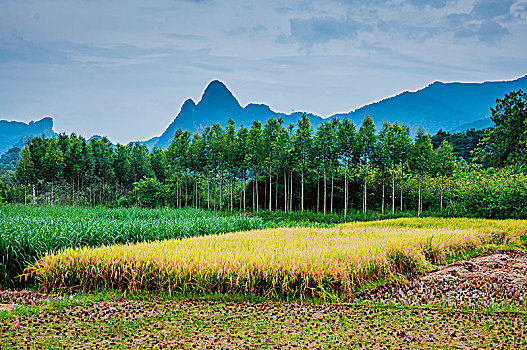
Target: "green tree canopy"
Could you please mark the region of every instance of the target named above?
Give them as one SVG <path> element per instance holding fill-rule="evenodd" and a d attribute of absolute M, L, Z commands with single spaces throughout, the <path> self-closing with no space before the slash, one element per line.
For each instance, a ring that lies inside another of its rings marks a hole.
<path fill-rule="evenodd" d="M 492 115 L 491 118 L 495 125 L 493 128 L 489 128 L 487 132 L 487 138 L 484 139 L 484 147 L 480 150 L 478 160 L 489 166 L 520 165 L 527 165 L 527 94 L 522 89 L 505 94 L 504 98 L 496 100 L 496 106 L 491 108 Z"/>

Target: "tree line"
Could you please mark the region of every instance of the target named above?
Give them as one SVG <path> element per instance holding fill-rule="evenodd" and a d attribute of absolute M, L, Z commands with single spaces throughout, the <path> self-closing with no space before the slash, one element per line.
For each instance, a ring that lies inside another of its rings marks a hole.
<path fill-rule="evenodd" d="M 366 117 L 359 126 L 347 119 L 331 119 L 314 128 L 305 114 L 295 124 L 285 125 L 280 118 L 270 118 L 263 124 L 256 120 L 249 126 L 236 126 L 232 119 L 226 127 L 215 124 L 195 133 L 178 129 L 167 150 L 155 149 L 151 152 L 141 142 L 114 146 L 106 138 L 86 140 L 81 136 L 60 134 L 57 138 L 34 137 L 27 140 L 15 169 L 16 182 L 25 202 L 32 198 L 34 188 L 38 200 L 52 203 L 95 205 L 105 201 L 126 205 L 156 206 L 169 205 L 177 207 L 192 206 L 220 210 L 258 211 L 263 210 L 338 212 L 347 217 L 350 210 L 359 210 L 366 215 L 369 209 L 383 213 L 410 210 L 421 216 L 425 209 L 462 215 L 482 213 L 495 198 L 474 196 L 467 192 L 477 190 L 466 184 L 466 178 L 474 178 L 473 183 L 486 179 L 486 186 L 502 187 L 505 182 L 514 190 L 509 194 L 519 206 L 525 204 L 527 193 L 524 167 L 527 163 L 526 144 L 526 94 L 521 90 L 508 94 L 491 109 L 495 127 L 486 130 L 484 136 L 478 135 L 479 145 L 471 163 L 455 156 L 452 145 L 445 139 L 434 147 L 431 138 L 420 129 L 412 138 L 409 126 L 386 122 L 377 132 L 372 118 Z M 505 198 L 494 210 L 496 216 L 507 204 Z M 526 211 L 509 208 L 517 216 Z"/>

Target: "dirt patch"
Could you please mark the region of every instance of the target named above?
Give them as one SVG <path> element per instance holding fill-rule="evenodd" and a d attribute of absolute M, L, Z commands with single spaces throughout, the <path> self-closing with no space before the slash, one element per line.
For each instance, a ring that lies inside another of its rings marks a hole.
<path fill-rule="evenodd" d="M 379 286 L 356 295 L 357 299 L 410 304 L 439 304 L 451 306 L 504 304 L 525 305 L 527 301 L 527 252 L 519 251 L 502 251 L 448 264 L 439 270 L 412 280 L 398 281 Z"/>
<path fill-rule="evenodd" d="M 14 290 L 0 290 L 0 311 L 9 309 L 14 308 L 21 305 L 26 306 L 36 305 L 44 303 L 49 301 L 49 296 L 45 294 L 23 290 L 18 291 Z"/>
<path fill-rule="evenodd" d="M 421 308 L 397 308 L 340 304 L 306 305 L 283 303 L 270 303 L 144 300 L 121 300 L 117 301 L 101 301 L 54 310 L 44 310 L 37 314 L 23 315 L 0 319 L 0 349 L 56 348 L 81 349 L 260 349 L 435 349 L 439 348 L 458 349 L 527 349 L 527 316 L 523 314 L 491 314 Z"/>

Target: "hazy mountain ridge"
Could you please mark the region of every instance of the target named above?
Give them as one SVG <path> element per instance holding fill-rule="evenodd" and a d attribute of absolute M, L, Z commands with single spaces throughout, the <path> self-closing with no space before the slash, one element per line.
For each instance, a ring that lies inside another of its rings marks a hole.
<path fill-rule="evenodd" d="M 0 155 L 9 149 L 15 147 L 23 148 L 25 140 L 30 137 L 43 135 L 47 137 L 52 137 L 57 135 L 53 130 L 53 119 L 50 117 L 45 117 L 37 121 L 32 121 L 28 123 L 15 121 L 0 120 Z"/>
<path fill-rule="evenodd" d="M 495 105 L 496 99 L 503 97 L 505 93 L 521 88 L 527 91 L 527 76 L 515 80 L 477 83 L 450 83 L 434 82 L 422 89 L 412 92 L 407 91 L 346 113 L 335 114 L 329 117 L 347 118 L 359 125 L 367 114 L 371 116 L 379 129 L 383 122 L 397 122 L 409 125 L 414 133 L 420 126 L 429 134 L 434 134 L 440 129 L 452 131 L 461 131 L 470 128 L 484 128 L 492 125 L 490 118 L 490 107 Z M 215 80 L 207 86 L 200 101 L 196 104 L 190 99 L 183 104 L 180 112 L 161 136 L 145 141 L 149 147 L 167 148 L 175 131 L 180 127 L 191 132 L 201 131 L 204 126 L 216 123 L 226 127 L 229 118 L 233 119 L 237 126 L 242 125 L 249 127 L 254 119 L 263 122 L 270 118 L 282 116 L 285 125 L 295 123 L 301 112 L 287 114 L 273 111 L 266 104 L 252 104 L 242 107 L 233 95 L 223 83 Z M 309 113 L 312 125 L 316 126 L 326 119 Z"/>
<path fill-rule="evenodd" d="M 412 92 L 406 91 L 394 96 L 364 106 L 346 113 L 335 114 L 326 119 L 310 113 L 306 113 L 314 126 L 332 117 L 347 118 L 359 125 L 367 114 L 372 117 L 379 129 L 384 121 L 408 124 L 414 133 L 420 126 L 429 134 L 434 134 L 440 129 L 451 131 L 463 131 L 470 128 L 484 128 L 493 124 L 490 118 L 490 107 L 495 105 L 497 98 L 502 98 L 506 93 L 521 88 L 527 91 L 527 75 L 515 80 L 477 83 L 450 83 L 434 82 L 422 89 Z M 290 123 L 295 123 L 303 112 L 295 112 L 288 114 L 273 111 L 267 104 L 249 103 L 243 108 L 232 92 L 221 81 L 215 80 L 208 84 L 197 104 L 191 99 L 187 99 L 183 104 L 178 114 L 162 134 L 142 142 L 150 149 L 156 148 L 167 148 L 175 132 L 179 128 L 193 132 L 202 131 L 205 126 L 217 123 L 225 127 L 232 118 L 238 126 L 243 125 L 249 128 L 255 119 L 263 123 L 270 118 L 282 118 L 286 127 Z M 55 136 L 52 118 L 47 117 L 35 122 L 26 123 L 20 122 L 0 121 L 0 154 L 12 147 L 22 147 L 25 138 L 36 135 Z"/>
<path fill-rule="evenodd" d="M 160 148 L 167 148 L 176 130 L 180 128 L 194 132 L 203 130 L 204 127 L 217 123 L 225 127 L 228 123 L 228 119 L 233 119 L 237 126 L 243 125 L 249 127 L 255 119 L 264 122 L 270 118 L 277 117 L 282 117 L 284 121 L 284 125 L 291 123 L 295 123 L 302 113 L 298 112 L 287 114 L 272 111 L 268 105 L 251 103 L 243 108 L 230 90 L 220 81 L 214 80 L 206 87 L 200 101 L 196 104 L 192 99 L 187 99 L 183 104 L 179 113 L 162 135 L 155 137 L 144 142 L 149 148 L 157 147 Z M 317 125 L 324 120 L 320 117 L 312 114 L 308 114 L 313 124 Z"/>

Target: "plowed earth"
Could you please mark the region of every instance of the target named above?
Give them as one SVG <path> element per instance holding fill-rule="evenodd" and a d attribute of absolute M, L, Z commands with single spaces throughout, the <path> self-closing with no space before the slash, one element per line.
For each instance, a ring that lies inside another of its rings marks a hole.
<path fill-rule="evenodd" d="M 437 304 L 456 307 L 460 306 L 512 305 L 527 305 L 527 252 L 519 251 L 502 251 L 500 252 L 452 263 L 443 267 L 439 270 L 416 279 L 398 281 L 382 285 L 370 290 L 360 293 L 356 297 L 360 299 L 387 302 L 393 302 L 405 304 Z"/>
<path fill-rule="evenodd" d="M 501 313 L 480 312 L 473 306 L 497 303 L 524 305 L 527 273 L 527 254 L 520 252 L 501 252 L 451 264 L 438 271 L 408 282 L 391 283 L 357 295 L 361 299 L 377 301 L 393 301 L 409 304 L 408 306 L 393 306 L 369 304 L 345 304 L 303 305 L 284 303 L 247 303 L 200 301 L 134 300 L 101 301 L 34 313 L 12 313 L 0 318 L 0 349 L 21 348 L 119 349 L 162 348 L 187 349 L 191 348 L 214 349 L 275 348 L 305 349 L 351 348 L 362 349 L 487 349 L 527 349 L 527 314 L 521 312 Z M 48 296 L 29 292 L 5 292 L 0 292 L 0 304 L 13 306 L 17 304 L 33 305 L 46 302 Z M 415 306 L 422 303 L 443 304 L 455 306 L 465 305 L 469 308 L 427 308 Z"/>

